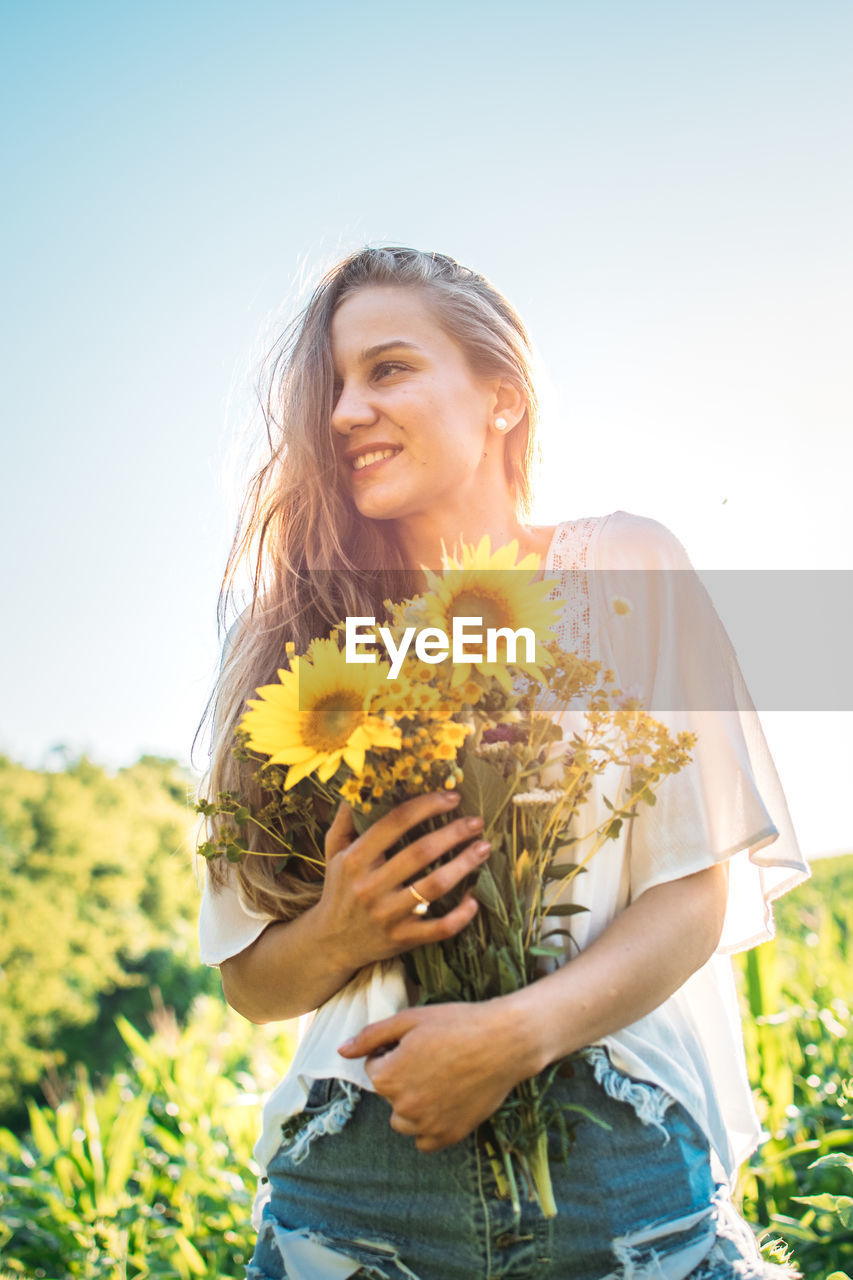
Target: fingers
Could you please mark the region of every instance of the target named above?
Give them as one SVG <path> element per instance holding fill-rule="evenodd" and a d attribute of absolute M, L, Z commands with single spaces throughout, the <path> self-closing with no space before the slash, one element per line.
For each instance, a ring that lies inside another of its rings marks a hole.
<path fill-rule="evenodd" d="M 361 869 L 366 869 L 381 861 L 384 866 L 384 855 L 414 827 L 427 820 L 449 812 L 458 805 L 460 797 L 455 791 L 441 791 L 415 797 L 400 804 L 375 822 L 352 846 L 348 857 Z"/>
<path fill-rule="evenodd" d="M 421 1133 L 418 1122 L 406 1118 L 394 1109 L 392 1111 L 389 1123 L 392 1129 L 403 1136 L 414 1138 L 417 1149 L 422 1152 L 432 1152 L 440 1150 L 456 1142 L 460 1138 L 451 1135 L 425 1134 Z"/>
<path fill-rule="evenodd" d="M 326 833 L 325 846 L 325 852 L 327 861 L 348 847 L 357 835 L 353 820 L 351 807 L 342 800 Z"/>
<path fill-rule="evenodd" d="M 418 1136 L 415 1141 L 415 1145 L 418 1150 L 424 1153 L 431 1153 L 442 1149 L 447 1146 L 451 1145 L 458 1140 L 453 1138 L 441 1139 L 436 1137 L 424 1136 Z"/>
<path fill-rule="evenodd" d="M 338 1053 L 345 1058 L 365 1057 L 395 1045 L 417 1020 L 411 1016 L 413 1010 L 404 1010 L 399 1013 L 365 1027 L 355 1036 L 338 1046 Z"/>
<path fill-rule="evenodd" d="M 385 889 L 396 888 L 411 879 L 451 850 L 481 832 L 483 827 L 483 819 L 477 815 L 458 818 L 418 838 L 377 869 L 377 876 Z"/>
<path fill-rule="evenodd" d="M 481 840 L 470 844 L 454 858 L 418 880 L 412 885 L 419 895 L 430 903 L 436 902 L 462 881 L 467 876 L 477 871 L 488 857 L 491 847 L 489 841 Z M 412 912 L 412 895 L 407 887 L 401 890 L 400 899 L 400 912 L 402 917 Z"/>
<path fill-rule="evenodd" d="M 457 934 L 471 922 L 478 910 L 478 905 L 472 894 L 466 894 L 462 901 L 454 908 L 442 916 L 435 918 L 428 916 L 418 916 L 411 912 L 398 922 L 394 933 L 401 951 L 429 943 L 443 941 Z"/>
<path fill-rule="evenodd" d="M 475 917 L 477 905 L 470 893 L 444 916 L 433 918 L 414 914 L 415 897 L 404 885 L 413 879 L 418 892 L 430 904 L 449 892 L 480 866 L 490 852 L 485 841 L 471 841 L 471 835 L 483 829 L 482 818 L 458 818 L 417 839 L 386 861 L 385 853 L 413 827 L 429 818 L 440 819 L 460 803 L 456 792 L 434 792 L 402 803 L 359 836 L 355 837 L 352 811 L 342 803 L 327 834 L 326 848 L 329 865 L 321 903 L 336 922 L 346 921 L 345 935 L 349 958 L 360 965 L 402 953 L 424 943 L 441 941 L 458 933 Z M 418 874 L 467 840 L 465 849 L 417 881 Z"/>
<path fill-rule="evenodd" d="M 418 1137 L 418 1127 L 414 1122 L 406 1119 L 393 1110 L 390 1119 L 390 1127 L 399 1133 L 405 1136 Z"/>

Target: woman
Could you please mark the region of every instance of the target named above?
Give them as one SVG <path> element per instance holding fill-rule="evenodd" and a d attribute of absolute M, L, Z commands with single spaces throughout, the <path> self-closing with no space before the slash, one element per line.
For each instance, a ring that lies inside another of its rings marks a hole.
<path fill-rule="evenodd" d="M 531 987 L 485 1004 L 414 1007 L 396 956 L 466 928 L 477 908 L 470 894 L 443 918 L 421 913 L 488 858 L 480 819 L 454 819 L 452 794 L 416 796 L 358 837 L 344 805 L 328 827 L 325 879 L 276 875 L 276 860 L 252 856 L 236 868 L 212 866 L 200 918 L 203 959 L 220 965 L 227 1002 L 258 1024 L 319 1010 L 284 1081 L 270 1100 L 256 1154 L 266 1173 L 251 1280 L 345 1276 L 461 1280 L 492 1276 L 600 1280 L 604 1277 L 756 1277 L 782 1274 L 761 1261 L 754 1239 L 727 1199 L 726 1181 L 757 1140 L 727 962 L 719 953 L 771 936 L 769 901 L 806 875 L 771 762 L 724 632 L 676 540 L 660 524 L 621 512 L 544 529 L 526 525 L 536 408 L 527 336 L 515 312 L 487 281 L 444 256 L 388 247 L 358 252 L 325 276 L 273 362 L 268 411 L 271 451 L 247 498 L 226 581 L 246 556 L 253 556 L 255 602 L 232 631 L 219 684 L 209 790 L 249 788 L 230 752 L 233 731 L 254 689 L 272 679 L 289 641 L 299 650 L 344 617 L 381 615 L 381 601 L 440 560 L 442 545 L 490 540 L 539 554 L 565 600 L 560 635 L 563 645 L 600 656 L 678 727 L 699 731 L 694 764 L 663 786 L 657 803 L 591 863 L 577 954 Z M 566 1102 L 582 1103 L 611 1127 L 581 1122 L 567 1162 L 552 1164 L 559 1216 L 545 1220 L 533 1200 L 517 1211 L 501 1196 L 473 1134 L 516 1084 L 577 1050 L 573 1075 L 558 1085 Z M 617 631 L 602 622 L 611 593 L 635 597 L 632 625 Z M 444 828 L 385 856 L 419 821 L 446 813 Z"/>

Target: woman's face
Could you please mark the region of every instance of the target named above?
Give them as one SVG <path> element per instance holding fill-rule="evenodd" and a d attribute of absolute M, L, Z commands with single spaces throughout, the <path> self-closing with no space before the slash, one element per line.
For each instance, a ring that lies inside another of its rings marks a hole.
<path fill-rule="evenodd" d="M 475 494 L 482 502 L 484 481 L 489 485 L 491 473 L 503 472 L 503 440 L 488 430 L 495 414 L 495 393 L 500 380 L 475 377 L 460 346 L 440 327 L 423 290 L 391 285 L 364 287 L 343 300 L 332 319 L 331 340 L 336 382 L 336 401 L 332 416 L 338 457 L 355 504 L 363 515 L 376 520 L 451 514 Z"/>

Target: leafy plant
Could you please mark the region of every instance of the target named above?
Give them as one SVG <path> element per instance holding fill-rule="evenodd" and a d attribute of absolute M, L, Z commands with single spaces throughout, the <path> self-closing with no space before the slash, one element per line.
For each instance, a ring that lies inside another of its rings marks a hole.
<path fill-rule="evenodd" d="M 839 1280 L 853 1252 L 853 1227 L 847 1193 L 853 1142 L 850 1082 L 853 1077 L 853 1045 L 850 1034 L 853 999 L 850 952 L 853 856 L 817 862 L 812 880 L 777 906 L 778 938 L 748 954 L 739 961 L 746 1011 L 744 1023 L 748 1062 L 762 1121 L 770 1136 L 742 1174 L 741 1184 L 744 1212 L 753 1225 L 787 1240 L 807 1280 Z"/>
<path fill-rule="evenodd" d="M 183 1032 L 168 1013 L 160 1012 L 154 1034 L 146 1039 L 124 1020 L 120 1028 L 132 1056 L 132 1065 L 96 1094 L 84 1069 L 79 1069 L 72 1095 L 54 1110 L 30 1104 L 30 1132 L 23 1141 L 7 1130 L 0 1130 L 0 1182 L 5 1190 L 0 1216 L 0 1259 L 12 1277 L 47 1276 L 52 1280 L 167 1277 L 188 1280 L 236 1275 L 251 1254 L 250 1210 L 253 1190 L 245 1183 L 257 1121 L 259 1083 L 255 1073 L 278 1074 L 282 1062 L 265 1072 L 264 1057 L 287 1058 L 292 1047 L 289 1035 L 257 1034 L 254 1069 L 247 1052 L 248 1032 L 217 1000 L 202 998 Z"/>

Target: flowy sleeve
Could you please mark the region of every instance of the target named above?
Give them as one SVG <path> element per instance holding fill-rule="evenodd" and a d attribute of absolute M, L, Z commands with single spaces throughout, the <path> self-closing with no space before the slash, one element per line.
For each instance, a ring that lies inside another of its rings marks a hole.
<path fill-rule="evenodd" d="M 593 612 L 599 623 L 599 653 L 627 695 L 638 696 L 649 711 L 676 732 L 693 731 L 697 737 L 692 763 L 663 781 L 653 806 L 642 804 L 629 830 L 631 899 L 658 884 L 691 874 L 723 860 L 729 861 L 729 899 L 720 950 L 727 953 L 746 949 L 773 936 L 772 901 L 806 879 L 810 872 L 800 852 L 779 780 L 755 707 L 746 688 L 733 645 L 680 541 L 659 522 L 619 511 L 607 518 L 599 533 L 590 565 Z"/>
<path fill-rule="evenodd" d="M 217 966 L 226 959 L 239 953 L 253 943 L 273 920 L 272 916 L 251 910 L 244 902 L 239 892 L 236 877 L 229 865 L 223 884 L 214 884 L 206 867 L 204 874 L 205 880 L 199 917 L 199 938 L 200 958 L 203 964 Z"/>
<path fill-rule="evenodd" d="M 204 867 L 204 883 L 198 923 L 200 958 L 203 964 L 214 966 L 245 949 L 255 941 L 275 917 L 255 911 L 246 904 L 240 892 L 237 877 L 231 864 L 223 863 L 223 875 L 220 882 L 213 882 L 208 866 Z M 230 628 L 224 642 L 220 670 L 221 674 L 240 628 L 244 625 L 247 616 L 245 612 Z M 214 710 L 211 738 L 215 742 L 218 722 L 218 705 Z"/>

